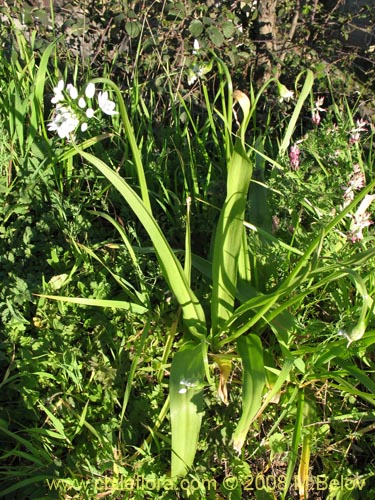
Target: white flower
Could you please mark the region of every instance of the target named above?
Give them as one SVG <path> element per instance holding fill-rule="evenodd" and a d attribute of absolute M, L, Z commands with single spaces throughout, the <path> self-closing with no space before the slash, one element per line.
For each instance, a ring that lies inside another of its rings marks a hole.
<path fill-rule="evenodd" d="M 86 102 L 84 98 L 82 97 L 80 97 L 78 101 L 78 106 L 82 109 L 84 109 L 86 106 Z"/>
<path fill-rule="evenodd" d="M 105 114 L 110 115 L 114 115 L 119 113 L 114 109 L 116 104 L 112 101 L 108 99 L 108 92 L 106 91 L 104 92 L 99 92 L 98 97 L 98 103 L 100 108 Z"/>
<path fill-rule="evenodd" d="M 357 119 L 356 122 L 356 128 L 351 129 L 351 133 L 356 133 L 368 131 L 366 127 L 368 123 L 366 120 L 362 119 Z"/>
<path fill-rule="evenodd" d="M 95 84 L 93 83 L 89 83 L 86 88 L 85 90 L 85 94 L 87 98 L 93 98 L 95 93 Z"/>
<path fill-rule="evenodd" d="M 193 73 L 192 73 L 188 75 L 188 80 L 187 82 L 189 86 L 193 85 L 193 83 L 197 80 L 197 76 Z"/>
<path fill-rule="evenodd" d="M 57 132 L 60 138 L 71 138 L 79 124 L 79 120 L 72 109 L 68 107 L 57 105 L 55 115 L 51 122 L 48 125 L 48 130 Z"/>
<path fill-rule="evenodd" d="M 319 96 L 315 102 L 315 106 L 314 111 L 322 112 L 326 112 L 326 109 L 324 108 L 322 108 L 322 106 L 324 102 L 324 96 L 321 96 L 320 98 Z"/>
<path fill-rule="evenodd" d="M 80 128 L 82 132 L 85 132 L 87 130 L 88 126 L 89 125 L 85 122 L 83 123 L 82 123 Z"/>
<path fill-rule="evenodd" d="M 78 95 L 78 91 L 77 90 L 72 84 L 68 84 L 67 87 L 67 91 L 68 91 L 71 98 L 72 99 L 74 100 L 77 99 Z"/>
<path fill-rule="evenodd" d="M 200 47 L 199 41 L 196 39 L 194 39 L 193 49 L 192 53 L 194 54 L 198 54 Z"/>
<path fill-rule="evenodd" d="M 354 243 L 363 239 L 363 229 L 373 224 L 373 222 L 371 219 L 371 214 L 366 211 L 375 199 L 375 195 L 366 195 L 363 199 L 360 205 L 355 214 L 347 214 L 352 220 L 350 231 L 348 235 L 349 240 Z"/>
<path fill-rule="evenodd" d="M 278 82 L 279 100 L 280 103 L 284 101 L 284 100 L 288 101 L 294 97 L 294 92 L 288 89 L 287 88 L 286 86 Z"/>
<path fill-rule="evenodd" d="M 57 85 L 57 86 L 53 88 L 54 96 L 51 100 L 51 103 L 56 104 L 64 100 L 64 96 L 62 92 L 64 89 L 64 87 L 65 85 L 63 80 L 60 80 Z"/>
<path fill-rule="evenodd" d="M 192 85 L 197 79 L 202 77 L 205 73 L 205 67 L 197 64 L 193 64 L 190 69 L 189 67 L 188 76 L 188 85 Z"/>
<path fill-rule="evenodd" d="M 94 115 L 94 110 L 92 108 L 88 108 L 86 111 L 86 113 L 85 113 L 88 119 L 89 117 L 89 119 L 92 118 Z"/>

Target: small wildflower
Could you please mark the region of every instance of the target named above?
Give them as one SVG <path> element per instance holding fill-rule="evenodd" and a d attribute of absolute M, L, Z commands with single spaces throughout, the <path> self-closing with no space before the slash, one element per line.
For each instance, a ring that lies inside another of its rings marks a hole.
<path fill-rule="evenodd" d="M 89 119 L 92 118 L 94 115 L 94 110 L 92 108 L 88 108 L 85 113 L 88 119 L 89 117 Z"/>
<path fill-rule="evenodd" d="M 354 132 L 353 134 L 352 132 L 349 140 L 349 144 L 352 145 L 358 142 L 360 138 L 360 133 L 358 132 Z"/>
<path fill-rule="evenodd" d="M 355 190 L 359 191 L 361 189 L 366 185 L 366 181 L 364 173 L 361 170 L 359 165 L 355 164 L 353 167 L 353 171 L 349 180 L 347 187 L 341 187 L 345 191 L 343 195 L 344 201 L 343 208 L 349 205 L 354 199 L 354 192 Z"/>
<path fill-rule="evenodd" d="M 300 154 L 300 150 L 297 144 L 295 144 L 291 146 L 289 154 L 289 157 L 292 170 L 298 170 L 300 165 L 300 162 L 299 158 Z"/>
<path fill-rule="evenodd" d="M 75 131 L 79 124 L 79 119 L 71 108 L 60 105 L 57 105 L 55 115 L 52 121 L 48 125 L 48 130 L 57 132 L 60 138 L 65 138 L 70 139 Z"/>
<path fill-rule="evenodd" d="M 48 130 L 56 132 L 60 138 L 65 138 L 69 140 L 74 139 L 74 135 L 79 126 L 83 133 L 88 129 L 88 124 L 87 120 L 93 118 L 96 112 L 90 105 L 87 109 L 87 103 L 85 98 L 92 99 L 95 95 L 95 84 L 89 83 L 86 87 L 83 96 L 74 85 L 70 83 L 65 86 L 64 80 L 60 80 L 57 85 L 53 90 L 54 95 L 50 102 L 57 105 L 52 119 L 48 125 Z M 103 113 L 110 115 L 118 114 L 115 110 L 115 103 L 108 98 L 108 92 L 99 92 L 98 97 L 98 104 Z"/>
<path fill-rule="evenodd" d="M 80 97 L 78 101 L 78 106 L 82 109 L 84 109 L 86 106 L 86 102 L 84 98 L 82 97 Z"/>
<path fill-rule="evenodd" d="M 367 129 L 366 127 L 368 123 L 366 120 L 361 119 L 357 119 L 356 122 L 356 128 L 351 131 L 354 132 L 363 132 L 367 131 Z"/>
<path fill-rule="evenodd" d="M 350 131 L 351 136 L 350 134 L 349 144 L 354 144 L 358 142 L 360 138 L 360 133 L 363 132 L 367 131 L 367 121 L 362 119 L 357 119 L 356 122 L 356 127 L 354 128 Z"/>
<path fill-rule="evenodd" d="M 353 168 L 353 172 L 350 178 L 349 183 L 353 188 L 354 189 L 358 190 L 362 189 L 365 185 L 366 184 L 365 175 L 361 170 L 360 166 L 356 163 Z"/>
<path fill-rule="evenodd" d="M 94 97 L 95 93 L 95 84 L 91 82 L 86 86 L 85 93 L 86 97 L 90 99 Z"/>
<path fill-rule="evenodd" d="M 322 108 L 322 106 L 324 102 L 324 96 L 320 97 L 319 96 L 315 102 L 315 106 L 314 110 L 317 111 L 322 112 L 326 112 L 326 109 L 324 108 Z"/>
<path fill-rule="evenodd" d="M 200 45 L 198 40 L 196 39 L 194 39 L 193 47 L 193 51 L 191 52 L 195 55 L 198 54 L 198 53 L 200 49 Z"/>
<path fill-rule="evenodd" d="M 51 99 L 51 103 L 56 104 L 64 100 L 64 96 L 62 92 L 64 89 L 64 81 L 62 80 L 60 80 L 57 85 L 53 90 L 54 94 L 54 97 Z"/>
<path fill-rule="evenodd" d="M 348 240 L 354 243 L 363 240 L 363 229 L 373 224 L 373 222 L 371 219 L 371 214 L 368 213 L 367 210 L 371 204 L 375 199 L 375 195 L 366 195 L 362 201 L 358 209 L 355 214 L 349 214 L 352 220 L 350 231 L 348 235 Z"/>
<path fill-rule="evenodd" d="M 312 113 L 312 122 L 315 126 L 319 126 L 319 125 L 321 121 L 321 117 L 319 111 L 315 110 Z"/>
<path fill-rule="evenodd" d="M 108 99 L 108 92 L 106 91 L 104 92 L 99 92 L 98 97 L 98 103 L 100 108 L 105 114 L 110 115 L 114 115 L 119 113 L 114 109 L 116 104 L 112 101 Z"/>
<path fill-rule="evenodd" d="M 321 121 L 321 117 L 320 112 L 326 112 L 326 109 L 322 107 L 322 106 L 324 102 L 324 97 L 318 97 L 315 103 L 314 109 L 312 111 L 312 122 L 315 126 L 319 126 L 319 125 Z"/>
<path fill-rule="evenodd" d="M 352 227 L 348 236 L 348 240 L 354 243 L 363 240 L 363 229 L 373 224 L 373 222 L 370 218 L 370 213 L 365 212 L 359 217 L 353 216 L 353 220 Z"/>
<path fill-rule="evenodd" d="M 203 70 L 203 66 L 197 65 L 199 64 L 194 64 L 190 69 L 189 67 L 188 81 L 188 85 L 192 85 L 197 79 L 202 77 L 204 74 Z"/>
<path fill-rule="evenodd" d="M 278 83 L 279 101 L 280 103 L 284 101 L 284 100 L 288 102 L 291 98 L 292 100 L 294 96 L 294 92 L 288 89 L 287 88 L 287 87 L 279 82 Z"/>
<path fill-rule="evenodd" d="M 341 188 L 345 190 L 345 191 L 343 195 L 344 201 L 342 208 L 344 208 L 350 204 L 354 199 L 355 195 L 352 187 L 349 186 L 348 188 L 345 187 Z"/>
<path fill-rule="evenodd" d="M 78 95 L 78 91 L 77 90 L 72 84 L 68 84 L 67 86 L 67 90 L 72 100 L 73 98 L 73 100 L 77 99 Z"/>

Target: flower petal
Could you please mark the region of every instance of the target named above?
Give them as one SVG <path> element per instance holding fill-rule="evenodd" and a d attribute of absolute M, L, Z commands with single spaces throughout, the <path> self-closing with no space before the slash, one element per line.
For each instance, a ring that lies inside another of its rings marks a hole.
<path fill-rule="evenodd" d="M 91 82 L 86 86 L 85 93 L 86 97 L 91 99 L 92 98 L 94 97 L 95 93 L 95 84 Z"/>

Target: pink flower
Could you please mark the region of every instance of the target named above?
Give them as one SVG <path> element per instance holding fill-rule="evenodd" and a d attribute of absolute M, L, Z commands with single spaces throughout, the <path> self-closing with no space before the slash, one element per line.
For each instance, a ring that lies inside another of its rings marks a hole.
<path fill-rule="evenodd" d="M 367 126 L 367 121 L 362 119 L 357 119 L 356 122 L 356 126 L 358 126 L 351 131 L 354 132 L 362 132 L 367 131 L 366 124 Z"/>
<path fill-rule="evenodd" d="M 326 109 L 321 107 L 323 105 L 324 101 L 324 97 L 319 97 L 315 102 L 315 107 L 314 109 L 315 111 L 326 112 Z"/>
<path fill-rule="evenodd" d="M 315 110 L 312 113 L 312 121 L 315 126 L 319 126 L 319 125 L 321 121 L 321 117 L 319 113 L 319 111 Z"/>
<path fill-rule="evenodd" d="M 298 170 L 300 165 L 299 157 L 300 153 L 300 149 L 299 149 L 298 145 L 295 144 L 291 146 L 289 154 L 289 157 L 292 170 Z"/>
<path fill-rule="evenodd" d="M 373 222 L 371 219 L 371 214 L 366 211 L 375 199 L 375 195 L 366 195 L 363 199 L 360 205 L 355 214 L 347 214 L 352 220 L 350 231 L 348 235 L 348 240 L 354 243 L 363 240 L 363 229 L 373 224 Z"/>
<path fill-rule="evenodd" d="M 358 142 L 360 138 L 360 133 L 363 132 L 367 131 L 366 124 L 367 126 L 367 121 L 362 119 L 357 119 L 356 122 L 356 127 L 352 129 L 351 128 L 350 135 L 349 144 L 354 144 Z"/>
<path fill-rule="evenodd" d="M 349 180 L 347 187 L 341 188 L 345 191 L 343 196 L 344 198 L 344 202 L 343 207 L 347 206 L 353 201 L 354 197 L 354 190 L 360 191 L 366 185 L 366 181 L 365 174 L 361 170 L 360 166 L 356 163 L 353 167 L 353 171 Z"/>
<path fill-rule="evenodd" d="M 320 124 L 321 120 L 320 112 L 326 112 L 326 109 L 322 107 L 324 101 L 324 97 L 320 97 L 315 101 L 315 105 L 313 110 L 312 111 L 312 121 L 315 126 L 317 126 Z"/>

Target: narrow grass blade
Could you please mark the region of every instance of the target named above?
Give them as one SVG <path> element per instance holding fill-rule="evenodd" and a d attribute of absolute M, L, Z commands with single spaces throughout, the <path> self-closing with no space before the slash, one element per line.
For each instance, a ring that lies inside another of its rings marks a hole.
<path fill-rule="evenodd" d="M 294 358 L 288 358 L 285 362 L 283 368 L 279 373 L 273 386 L 267 394 L 257 414 L 257 415 L 261 415 L 273 399 L 281 390 L 282 385 L 287 379 L 291 370 L 294 365 Z"/>
<path fill-rule="evenodd" d="M 137 367 L 140 359 L 141 354 L 143 351 L 144 347 L 150 328 L 150 321 L 148 321 L 144 327 L 141 336 L 137 350 L 136 354 L 133 359 L 129 372 L 124 395 L 122 406 L 121 414 L 120 423 L 122 423 L 124 418 L 132 387 Z"/>
<path fill-rule="evenodd" d="M 109 215 L 104 212 L 98 211 L 90 211 L 89 209 L 88 213 L 102 217 L 112 224 L 119 234 L 122 240 L 131 259 L 133 267 L 135 268 L 141 290 L 144 297 L 148 298 L 148 292 L 143 273 L 139 264 L 137 256 L 128 238 L 124 228 L 114 219 Z"/>
<path fill-rule="evenodd" d="M 191 248 L 191 234 L 190 215 L 191 199 L 192 198 L 188 197 L 186 203 L 187 203 L 186 218 L 186 223 L 185 246 L 185 253 L 184 270 L 188 284 L 190 287 L 191 281 L 192 255 Z"/>
<path fill-rule="evenodd" d="M 170 407 L 172 434 L 172 462 L 171 477 L 187 475 L 186 474 L 193 463 L 196 451 L 203 413 L 203 389 L 205 369 L 204 362 L 204 348 L 202 344 L 194 346 L 185 346 L 178 352 L 174 355 L 171 367 L 170 382 Z"/>
<path fill-rule="evenodd" d="M 22 498 L 14 496 L 10 497 L 8 495 L 28 486 L 33 484 L 44 483 L 50 479 L 51 481 L 55 478 L 50 475 L 36 475 L 36 473 L 33 477 L 21 480 L 9 487 L 0 491 L 0 498 L 6 497 L 8 498 Z"/>
<path fill-rule="evenodd" d="M 46 414 L 49 420 L 61 438 L 62 439 L 66 440 L 69 444 L 71 444 L 70 440 L 66 435 L 63 423 L 47 408 L 40 402 L 39 401 L 39 406 L 41 410 L 43 410 Z"/>
<path fill-rule="evenodd" d="M 126 137 L 129 142 L 133 157 L 134 163 L 136 168 L 141 195 L 143 201 L 149 212 L 152 213 L 147 184 L 144 170 L 140 151 L 136 139 L 134 131 L 129 118 L 121 92 L 118 86 L 110 80 L 106 78 L 97 78 L 92 80 L 93 83 L 102 83 L 113 89 L 116 95 L 121 117 L 125 128 Z"/>
<path fill-rule="evenodd" d="M 17 442 L 17 446 L 20 445 L 27 450 L 32 454 L 34 458 L 34 462 L 42 461 L 43 462 L 49 462 L 50 458 L 49 454 L 42 447 L 36 446 L 30 441 L 17 434 L 10 431 L 6 428 L 2 426 L 2 423 L 0 419 L 0 434 L 4 434 L 9 437 L 13 439 Z M 6 454 L 9 455 L 10 452 Z M 4 456 L 0 457 L 3 458 Z"/>
<path fill-rule="evenodd" d="M 297 479 L 300 498 L 308 498 L 308 492 L 309 470 L 310 466 L 311 444 L 311 438 L 310 434 L 306 434 L 303 438 L 301 456 L 301 458 L 298 470 Z"/>
<path fill-rule="evenodd" d="M 90 248 L 78 242 L 73 242 L 77 249 L 82 250 L 102 265 L 106 270 L 114 279 L 120 286 L 130 299 L 136 303 L 138 302 L 141 304 L 148 304 L 148 295 L 147 291 L 145 289 L 143 294 L 137 291 L 131 283 L 126 280 L 122 277 L 113 272 L 109 266 Z M 148 305 L 144 305 L 148 309 Z"/>
<path fill-rule="evenodd" d="M 306 79 L 298 100 L 295 107 L 293 114 L 290 120 L 283 140 L 280 146 L 279 150 L 279 154 L 284 153 L 287 149 L 290 143 L 291 138 L 294 132 L 295 127 L 304 103 L 308 96 L 310 92 L 314 82 L 314 78 L 313 74 L 311 70 L 307 70 Z"/>
<path fill-rule="evenodd" d="M 237 349 L 242 361 L 243 367 L 242 410 L 242 415 L 233 435 L 233 446 L 236 451 L 240 453 L 250 427 L 261 407 L 262 401 L 262 395 L 266 379 L 263 355 L 263 350 L 260 338 L 256 335 L 250 333 L 249 335 L 240 337 L 237 342 Z"/>
<path fill-rule="evenodd" d="M 122 309 L 138 314 L 145 314 L 148 310 L 147 308 L 137 304 L 124 301 L 115 300 L 95 299 L 77 297 L 59 296 L 43 294 L 33 294 L 43 298 L 64 302 L 73 303 L 86 306 L 107 307 L 111 308 Z"/>
<path fill-rule="evenodd" d="M 297 461 L 298 455 L 298 448 L 302 441 L 302 428 L 303 420 L 304 398 L 304 394 L 303 390 L 300 390 L 297 408 L 292 441 L 291 449 L 289 453 L 288 465 L 285 480 L 285 484 L 281 499 L 285 499 L 287 495 L 290 486 Z"/>
<path fill-rule="evenodd" d="M 44 104 L 43 98 L 49 59 L 52 52 L 62 35 L 49 44 L 43 52 L 42 56 L 39 63 L 39 67 L 35 77 L 34 91 L 31 100 L 30 126 L 27 141 L 27 151 L 31 147 L 33 143 L 40 126 L 42 127 L 44 133 L 44 137 L 47 138 L 43 113 Z"/>

